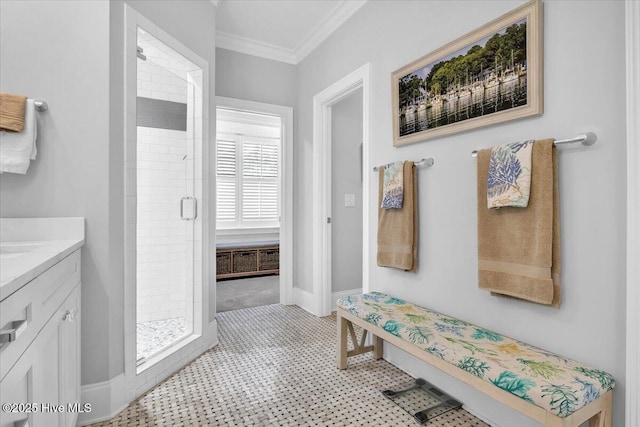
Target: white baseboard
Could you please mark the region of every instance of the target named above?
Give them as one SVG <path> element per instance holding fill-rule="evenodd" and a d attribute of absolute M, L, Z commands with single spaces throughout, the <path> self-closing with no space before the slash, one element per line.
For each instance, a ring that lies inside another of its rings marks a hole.
<path fill-rule="evenodd" d="M 348 290 L 345 291 L 333 292 L 331 297 L 332 301 L 331 311 L 336 311 L 337 307 L 336 305 L 336 301 L 340 298 L 352 295 L 361 294 L 363 293 L 362 288 L 357 288 Z"/>
<path fill-rule="evenodd" d="M 318 317 L 319 313 L 317 308 L 318 304 L 312 293 L 296 287 L 294 287 L 294 304 L 297 305 L 313 315 Z"/>
<path fill-rule="evenodd" d="M 307 291 L 299 288 L 294 288 L 294 304 L 297 305 L 305 310 L 315 316 L 319 316 L 318 303 L 319 303 L 313 293 Z M 349 289 L 351 290 L 335 292 L 331 295 L 332 302 L 331 311 L 336 311 L 336 300 L 342 297 L 362 293 L 362 288 Z"/>
<path fill-rule="evenodd" d="M 463 409 L 469 413 L 482 421 L 487 424 L 493 427 L 498 427 L 498 424 L 494 422 L 483 414 L 479 413 L 475 410 L 471 408 L 467 405 L 463 403 Z"/>
<path fill-rule="evenodd" d="M 109 420 L 114 417 L 125 408 L 135 398 L 133 390 L 127 390 L 124 372 L 111 379 L 103 382 L 86 385 L 81 387 L 81 402 L 91 404 L 91 411 L 78 414 L 77 424 L 83 426 L 98 422 Z"/>

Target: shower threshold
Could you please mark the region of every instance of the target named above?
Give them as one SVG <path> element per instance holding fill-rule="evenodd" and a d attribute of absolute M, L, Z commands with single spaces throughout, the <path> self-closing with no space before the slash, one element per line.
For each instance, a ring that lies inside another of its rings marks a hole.
<path fill-rule="evenodd" d="M 146 360 L 163 351 L 187 336 L 186 319 L 183 317 L 163 319 L 137 323 L 137 365 L 139 366 Z"/>

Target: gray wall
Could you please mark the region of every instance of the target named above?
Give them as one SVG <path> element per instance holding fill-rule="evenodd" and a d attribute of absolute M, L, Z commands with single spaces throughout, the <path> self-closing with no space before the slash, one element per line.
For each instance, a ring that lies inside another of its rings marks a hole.
<path fill-rule="evenodd" d="M 331 185 L 332 199 L 331 204 L 332 260 L 332 292 L 337 292 L 361 288 L 362 282 L 362 220 L 363 216 L 362 195 L 361 156 L 360 147 L 362 140 L 363 112 L 362 89 L 358 90 L 336 104 L 332 106 L 331 119 L 332 144 L 331 151 L 331 171 L 332 181 Z M 355 207 L 345 207 L 344 194 L 355 194 L 356 203 Z"/>
<path fill-rule="evenodd" d="M 519 5 L 522 1 L 374 1 L 364 6 L 299 65 L 297 164 L 296 187 L 296 266 L 293 279 L 297 286 L 310 290 L 312 265 L 312 96 L 367 62 L 371 62 L 371 165 L 399 159 L 435 158 L 435 167 L 418 171 L 420 227 L 419 271 L 415 274 L 376 267 L 376 187 L 369 187 L 371 224 L 369 231 L 370 288 L 398 296 L 599 367 L 612 373 L 618 382 L 614 400 L 614 425 L 624 425 L 625 327 L 625 216 L 626 200 L 625 149 L 624 2 L 596 1 L 577 2 L 548 0 L 544 2 L 544 55 L 545 115 L 507 123 L 397 148 L 392 147 L 390 75 L 393 71 Z M 567 137 L 589 130 L 596 131 L 600 139 L 594 147 L 564 147 L 559 154 L 560 177 L 563 305 L 559 309 L 493 296 L 477 288 L 477 260 L 475 159 L 470 156 L 471 150 L 528 138 Z M 504 426 L 529 426 L 535 423 L 406 354 L 390 349 L 385 356 L 412 374 L 423 376 L 465 402 L 470 408 Z"/>
<path fill-rule="evenodd" d="M 226 97 L 292 107 L 296 106 L 296 67 L 293 65 L 267 59 L 216 47 L 216 95 Z"/>
<path fill-rule="evenodd" d="M 122 0 L 60 1 L 4 1 L 0 1 L 0 89 L 46 100 L 50 107 L 48 112 L 39 114 L 38 158 L 31 166 L 27 176 L 3 174 L 0 180 L 0 216 L 8 217 L 82 216 L 86 218 L 86 245 L 83 249 L 82 272 L 83 323 L 82 328 L 82 384 L 90 384 L 108 380 L 124 371 L 123 280 L 124 223 L 123 104 L 123 44 L 124 24 Z M 210 107 L 214 112 L 215 28 L 215 11 L 211 2 L 193 1 L 129 1 L 132 6 L 210 63 Z M 210 133 L 214 134 L 216 120 L 212 120 Z M 25 31 L 25 28 L 38 28 L 38 31 Z"/>
<path fill-rule="evenodd" d="M 39 114 L 38 159 L 32 163 L 26 176 L 4 173 L 0 179 L 0 214 L 4 217 L 33 217 L 82 216 L 86 218 L 86 245 L 83 249 L 82 268 L 82 290 L 83 318 L 82 331 L 83 381 L 90 382 L 105 380 L 118 372 L 111 372 L 109 357 L 112 329 L 121 321 L 112 316 L 114 305 L 121 301 L 121 291 L 113 289 L 117 283 L 116 273 L 111 269 L 109 205 L 109 137 L 109 3 L 105 1 L 70 2 L 66 1 L 1 1 L 0 6 L 0 86 L 3 91 L 20 93 L 48 101 L 49 111 Z M 123 355 L 114 353 L 112 363 L 123 365 Z M 24 31 L 29 28 L 38 28 L 38 31 Z M 124 340 L 121 330 L 119 340 Z"/>

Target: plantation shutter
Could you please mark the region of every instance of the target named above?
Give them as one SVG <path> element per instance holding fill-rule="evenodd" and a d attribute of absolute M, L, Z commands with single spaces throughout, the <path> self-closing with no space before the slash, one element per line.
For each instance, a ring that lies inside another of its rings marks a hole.
<path fill-rule="evenodd" d="M 217 224 L 231 227 L 237 223 L 237 176 L 236 172 L 237 166 L 237 141 L 232 139 L 217 139 L 217 146 Z"/>
<path fill-rule="evenodd" d="M 227 229 L 265 227 L 279 227 L 278 197 L 279 139 L 254 137 L 227 133 L 218 133 L 217 138 L 216 180 L 217 218 L 216 224 L 218 229 Z"/>
<path fill-rule="evenodd" d="M 278 145 L 272 141 L 253 138 L 244 138 L 242 145 L 242 222 L 245 226 L 249 223 L 262 226 L 269 225 L 277 226 L 278 218 Z"/>

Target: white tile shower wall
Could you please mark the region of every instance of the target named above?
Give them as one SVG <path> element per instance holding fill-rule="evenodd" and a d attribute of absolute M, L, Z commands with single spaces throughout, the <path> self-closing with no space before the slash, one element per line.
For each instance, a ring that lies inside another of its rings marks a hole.
<path fill-rule="evenodd" d="M 188 179 L 193 179 L 187 155 L 193 152 L 188 147 L 189 132 L 137 126 L 137 322 L 187 316 L 187 262 L 188 258 L 187 235 L 187 224 L 180 219 L 179 201 L 187 192 Z M 156 63 L 150 58 L 146 61 L 138 61 L 138 96 L 183 103 L 188 103 L 188 84 L 185 80 Z"/>
<path fill-rule="evenodd" d="M 179 199 L 187 194 L 187 132 L 154 128 L 138 127 L 137 174 L 137 316 L 138 322 L 178 317 L 185 317 L 187 296 L 187 222 L 180 220 Z"/>
<path fill-rule="evenodd" d="M 155 62 L 153 58 L 148 57 L 147 61 L 137 61 L 138 69 L 138 83 L 137 96 L 183 103 L 187 103 L 187 81 Z"/>

